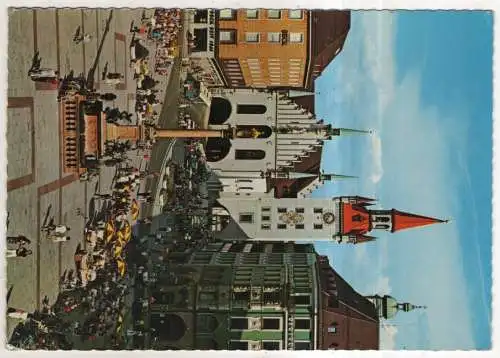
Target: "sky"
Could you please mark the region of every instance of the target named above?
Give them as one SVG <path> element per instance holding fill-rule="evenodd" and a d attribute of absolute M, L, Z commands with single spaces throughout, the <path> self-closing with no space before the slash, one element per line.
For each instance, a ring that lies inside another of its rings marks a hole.
<path fill-rule="evenodd" d="M 491 286 L 492 104 L 492 14 L 487 12 L 422 11 L 392 12 L 353 12 L 350 31 L 343 50 L 316 81 L 316 115 L 335 126 L 375 130 L 371 136 L 346 137 L 334 139 L 326 144 L 322 162 L 324 171 L 358 176 L 358 179 L 325 184 L 312 195 L 318 197 L 356 194 L 377 198 L 379 208 L 400 210 L 451 220 L 449 224 L 440 224 L 396 233 L 376 232 L 378 240 L 360 245 L 341 245 L 323 242 L 314 244 L 319 252 L 329 256 L 333 266 L 359 292 L 365 294 L 389 294 L 400 300 L 427 306 L 426 310 L 399 313 L 395 319 L 384 322 L 381 331 L 381 349 L 424 349 L 428 350 L 491 349 Z"/>

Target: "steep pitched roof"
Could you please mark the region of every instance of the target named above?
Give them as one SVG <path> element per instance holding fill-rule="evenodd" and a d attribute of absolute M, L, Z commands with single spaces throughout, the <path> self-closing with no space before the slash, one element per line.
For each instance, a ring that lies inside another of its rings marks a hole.
<path fill-rule="evenodd" d="M 312 89 L 314 85 L 314 79 L 318 77 L 330 62 L 339 54 L 343 47 L 348 33 L 350 29 L 351 17 L 350 11 L 330 10 L 314 10 L 310 12 L 311 20 L 311 57 L 309 60 L 309 67 L 308 78 L 306 78 L 306 88 Z"/>
<path fill-rule="evenodd" d="M 310 178 L 290 179 L 273 179 L 269 181 L 270 187 L 275 187 L 275 198 L 290 197 L 296 198 L 298 192 L 316 180 L 315 176 Z M 292 171 L 303 173 L 318 174 L 320 173 L 320 169 L 322 153 L 322 147 L 320 147 L 314 151 L 310 152 L 308 156 L 303 158 L 301 162 L 295 163 L 294 167 Z"/>

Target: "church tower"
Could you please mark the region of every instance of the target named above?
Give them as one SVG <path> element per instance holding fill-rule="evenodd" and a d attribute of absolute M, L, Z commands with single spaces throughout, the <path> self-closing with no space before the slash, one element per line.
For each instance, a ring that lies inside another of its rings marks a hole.
<path fill-rule="evenodd" d="M 234 240 L 293 241 L 335 240 L 339 243 L 350 243 L 355 244 L 375 240 L 375 237 L 370 235 L 373 230 L 380 230 L 394 232 L 412 228 L 416 228 L 432 224 L 447 222 L 439 219 L 405 212 L 394 209 L 389 210 L 369 209 L 375 203 L 373 199 L 357 196 L 340 197 L 320 199 L 312 198 L 286 198 L 239 196 L 221 197 L 217 201 L 222 210 L 229 219 L 227 229 L 223 228 L 217 234 L 218 238 Z"/>
<path fill-rule="evenodd" d="M 406 312 L 412 311 L 416 309 L 425 309 L 427 306 L 419 306 L 406 302 L 401 303 L 391 296 L 387 295 L 382 296 L 378 295 L 374 295 L 365 297 L 373 303 L 378 314 L 379 318 L 387 319 L 391 319 L 396 316 L 397 313 L 401 311 Z"/>

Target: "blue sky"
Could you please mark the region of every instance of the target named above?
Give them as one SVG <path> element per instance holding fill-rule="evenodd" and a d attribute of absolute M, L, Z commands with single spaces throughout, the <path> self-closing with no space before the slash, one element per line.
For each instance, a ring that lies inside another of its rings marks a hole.
<path fill-rule="evenodd" d="M 323 167 L 328 172 L 357 175 L 359 179 L 327 184 L 312 194 L 316 197 L 356 194 L 375 197 L 379 200 L 378 208 L 397 209 L 452 220 L 448 223 L 393 234 L 377 232 L 378 241 L 356 246 L 347 246 L 330 243 L 316 243 L 317 251 L 330 256 L 333 265 L 360 293 L 390 294 L 401 300 L 429 306 L 427 310 L 400 314 L 381 330 L 381 349 L 490 349 L 491 343 L 491 195 L 492 119 L 492 14 L 484 12 L 412 12 L 353 12 L 350 32 L 343 51 L 329 66 L 316 82 L 316 111 L 318 116 L 337 126 L 376 130 L 373 136 L 338 138 L 326 144 Z"/>

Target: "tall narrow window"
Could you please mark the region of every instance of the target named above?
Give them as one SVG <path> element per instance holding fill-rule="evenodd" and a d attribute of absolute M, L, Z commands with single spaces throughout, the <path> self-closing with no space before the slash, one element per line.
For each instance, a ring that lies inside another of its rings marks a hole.
<path fill-rule="evenodd" d="M 260 34 L 257 32 L 246 32 L 245 35 L 245 41 L 249 43 L 258 43 L 260 40 Z"/>
<path fill-rule="evenodd" d="M 267 41 L 271 43 L 281 43 L 281 32 L 268 32 L 267 37 Z"/>
<path fill-rule="evenodd" d="M 295 323 L 294 328 L 300 330 L 309 330 L 310 328 L 310 319 L 295 319 Z"/>
<path fill-rule="evenodd" d="M 287 209 L 282 207 L 278 207 L 280 208 L 277 208 L 277 212 L 280 213 L 286 213 L 287 211 Z"/>
<path fill-rule="evenodd" d="M 288 10 L 288 18 L 291 19 L 302 19 L 303 14 L 302 10 L 298 9 Z"/>
<path fill-rule="evenodd" d="M 381 229 L 385 230 L 389 229 L 390 226 L 387 224 L 377 224 L 375 227 L 375 229 Z"/>
<path fill-rule="evenodd" d="M 293 32 L 289 33 L 289 42 L 292 43 L 302 43 L 303 41 L 303 33 L 296 33 Z"/>
<path fill-rule="evenodd" d="M 264 159 L 266 154 L 264 150 L 235 150 L 235 159 L 240 160 L 260 160 Z"/>
<path fill-rule="evenodd" d="M 256 9 L 247 9 L 246 11 L 246 15 L 247 19 L 258 19 L 259 11 Z"/>
<path fill-rule="evenodd" d="M 261 219 L 263 221 L 270 221 L 270 216 L 268 215 L 263 215 Z"/>
<path fill-rule="evenodd" d="M 314 224 L 314 229 L 318 230 L 322 230 L 323 229 L 323 225 L 321 224 Z"/>
<path fill-rule="evenodd" d="M 295 229 L 304 229 L 304 224 L 296 224 L 295 227 Z"/>
<path fill-rule="evenodd" d="M 239 222 L 242 223 L 253 223 L 253 213 L 240 213 L 239 218 Z"/>
<path fill-rule="evenodd" d="M 287 227 L 287 225 L 285 224 L 278 224 L 277 227 L 279 229 L 286 229 Z"/>
<path fill-rule="evenodd" d="M 248 319 L 246 318 L 231 318 L 230 325 L 230 329 L 235 330 L 244 330 L 248 329 Z"/>
<path fill-rule="evenodd" d="M 264 318 L 263 320 L 262 329 L 265 330 L 279 330 L 280 328 L 280 319 L 278 318 Z"/>
<path fill-rule="evenodd" d="M 222 20 L 235 20 L 236 18 L 236 11 L 232 9 L 221 9 L 219 12 L 219 19 Z"/>
<path fill-rule="evenodd" d="M 280 19 L 281 17 L 281 10 L 275 9 L 268 9 L 267 12 L 267 17 L 270 19 Z"/>
<path fill-rule="evenodd" d="M 304 208 L 296 208 L 295 211 L 297 213 L 304 213 Z"/>
<path fill-rule="evenodd" d="M 220 30 L 219 35 L 219 42 L 225 44 L 236 44 L 236 38 L 237 38 L 236 34 L 236 30 L 232 29 L 223 29 L 225 30 Z"/>
<path fill-rule="evenodd" d="M 270 212 L 270 207 L 262 207 L 262 212 Z"/>
<path fill-rule="evenodd" d="M 314 208 L 313 211 L 315 213 L 319 213 L 320 215 L 323 211 L 323 209 L 321 208 Z"/>
<path fill-rule="evenodd" d="M 271 225 L 268 223 L 264 224 L 262 224 L 261 227 L 262 230 L 269 230 L 271 229 Z"/>
<path fill-rule="evenodd" d="M 264 105 L 258 104 L 238 104 L 237 107 L 236 112 L 239 114 L 262 114 L 266 113 L 267 109 L 268 108 Z"/>

